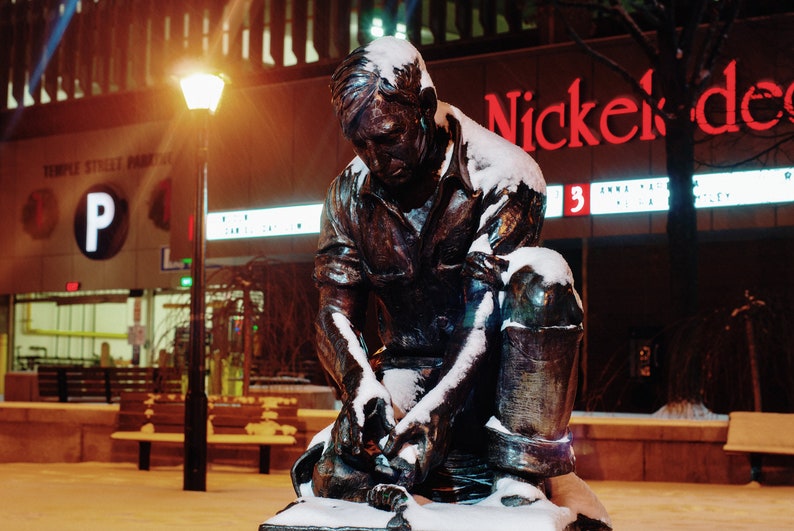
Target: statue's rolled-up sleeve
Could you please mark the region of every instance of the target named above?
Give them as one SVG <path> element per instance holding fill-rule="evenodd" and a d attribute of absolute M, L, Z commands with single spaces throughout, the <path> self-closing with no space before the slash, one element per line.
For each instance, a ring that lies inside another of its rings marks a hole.
<path fill-rule="evenodd" d="M 361 285 L 364 279 L 360 255 L 358 250 L 351 236 L 352 224 L 349 202 L 343 201 L 339 178 L 332 185 L 326 198 L 321 220 L 321 228 L 317 253 L 315 257 L 314 280 L 319 285 L 328 285 L 351 288 Z"/>
<path fill-rule="evenodd" d="M 545 196 L 521 183 L 516 190 L 491 191 L 484 199 L 483 215 L 473 244 L 467 256 L 463 271 L 463 276 L 481 281 L 497 289 L 502 289 L 501 274 L 507 264 L 500 256 L 504 256 L 521 247 L 534 246 L 538 243 L 544 218 Z"/>

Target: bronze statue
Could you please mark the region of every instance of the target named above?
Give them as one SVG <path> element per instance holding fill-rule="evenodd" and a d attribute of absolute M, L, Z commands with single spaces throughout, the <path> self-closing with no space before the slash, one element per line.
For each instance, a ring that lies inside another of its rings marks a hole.
<path fill-rule="evenodd" d="M 314 277 L 320 292 L 320 308 L 316 326 L 320 359 L 341 391 L 342 409 L 334 425 L 294 464 L 293 477 L 297 493 L 364 502 L 394 510 L 409 494 L 443 502 L 473 502 L 488 496 L 502 479 L 546 487 L 548 478 L 572 473 L 574 460 L 568 424 L 576 390 L 577 361 L 583 313 L 567 264 L 557 252 L 537 247 L 545 209 L 545 183 L 537 163 L 521 149 L 472 121 L 456 108 L 437 99 L 436 92 L 420 54 L 410 43 L 386 36 L 352 52 L 336 70 L 331 79 L 332 102 L 345 137 L 351 142 L 357 158 L 332 182 L 325 203 Z M 369 296 L 376 300 L 381 349 L 369 353 L 361 335 Z M 503 499 L 505 505 L 529 503 L 533 500 Z"/>

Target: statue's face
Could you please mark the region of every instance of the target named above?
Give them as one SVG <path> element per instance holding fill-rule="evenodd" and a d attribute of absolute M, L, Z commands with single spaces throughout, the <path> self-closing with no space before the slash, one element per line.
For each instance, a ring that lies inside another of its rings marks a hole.
<path fill-rule="evenodd" d="M 418 171 L 428 150 L 426 131 L 422 128 L 420 109 L 400 103 L 387 101 L 376 95 L 372 104 L 360 115 L 358 126 L 350 139 L 355 152 L 369 168 L 371 176 L 389 187 L 398 187 L 408 183 L 418 176 Z"/>

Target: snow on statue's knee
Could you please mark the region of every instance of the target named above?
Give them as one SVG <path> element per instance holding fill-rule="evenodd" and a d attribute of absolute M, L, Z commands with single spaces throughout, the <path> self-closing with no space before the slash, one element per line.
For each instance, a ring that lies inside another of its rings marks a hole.
<path fill-rule="evenodd" d="M 573 278 L 570 268 L 564 258 L 557 252 L 547 248 L 532 247 L 519 249 L 503 257 L 509 264 L 502 276 L 504 287 L 500 300 L 504 322 L 503 328 L 509 326 L 536 328 L 568 326 L 577 326 L 581 324 L 583 316 L 581 301 L 573 285 Z"/>

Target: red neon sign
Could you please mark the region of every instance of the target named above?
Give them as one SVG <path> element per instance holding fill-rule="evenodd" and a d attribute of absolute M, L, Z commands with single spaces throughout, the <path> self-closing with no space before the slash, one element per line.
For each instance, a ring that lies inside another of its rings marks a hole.
<path fill-rule="evenodd" d="M 516 90 L 506 92 L 503 98 L 494 93 L 486 93 L 488 128 L 529 152 L 541 149 L 549 151 L 569 147 L 595 146 L 603 143 L 620 145 L 634 139 L 648 141 L 666 134 L 665 124 L 646 101 L 639 101 L 627 96 L 618 96 L 604 103 L 582 100 L 582 77 L 574 79 L 567 89 L 567 99 L 538 108 L 533 104 L 534 92 Z M 723 79 L 708 89 L 699 97 L 692 110 L 692 119 L 700 130 L 707 134 L 715 135 L 737 132 L 741 123 L 750 129 L 761 131 L 771 129 L 784 119 L 794 123 L 794 81 L 787 88 L 769 80 L 758 81 L 741 93 L 737 88 L 737 62 L 733 59 L 722 72 Z M 654 70 L 648 70 L 639 81 L 644 91 L 650 95 Z M 712 121 L 715 115 L 723 116 L 719 124 Z M 661 109 L 665 102 L 662 98 L 657 105 Z"/>
<path fill-rule="evenodd" d="M 563 216 L 585 216 L 590 214 L 590 183 L 564 185 L 563 208 Z"/>

